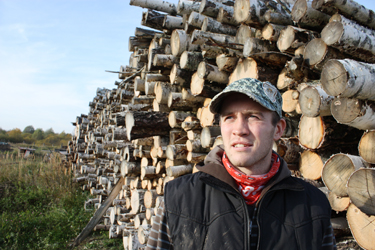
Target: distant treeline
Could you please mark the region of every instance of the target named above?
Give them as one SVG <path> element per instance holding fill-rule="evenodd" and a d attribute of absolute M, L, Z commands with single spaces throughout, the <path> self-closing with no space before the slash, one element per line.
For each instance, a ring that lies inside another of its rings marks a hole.
<path fill-rule="evenodd" d="M 30 126 L 25 127 L 23 131 L 17 128 L 12 130 L 7 131 L 0 128 L 0 142 L 21 143 L 40 145 L 59 146 L 61 145 L 66 146 L 69 140 L 71 140 L 71 134 L 63 132 L 59 134 L 55 133 L 52 128 L 45 131 L 40 128 L 34 129 L 33 125 L 28 125 Z"/>

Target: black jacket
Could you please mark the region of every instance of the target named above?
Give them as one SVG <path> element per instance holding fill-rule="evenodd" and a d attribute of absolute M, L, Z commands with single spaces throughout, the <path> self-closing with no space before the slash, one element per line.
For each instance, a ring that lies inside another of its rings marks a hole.
<path fill-rule="evenodd" d="M 246 203 L 238 190 L 234 181 L 221 164 L 222 149 L 218 147 L 210 153 L 203 166 L 198 167 L 200 172 L 191 175 L 187 175 L 167 183 L 165 187 L 165 210 L 172 242 L 175 249 L 250 249 L 250 220 Z M 282 160 L 280 170 L 270 181 L 264 189 L 259 200 L 256 204 L 257 214 L 255 222 L 259 226 L 258 249 L 322 249 L 323 240 L 325 233 L 330 226 L 331 209 L 328 201 L 323 193 L 318 189 L 300 179 L 292 177 L 286 163 Z"/>

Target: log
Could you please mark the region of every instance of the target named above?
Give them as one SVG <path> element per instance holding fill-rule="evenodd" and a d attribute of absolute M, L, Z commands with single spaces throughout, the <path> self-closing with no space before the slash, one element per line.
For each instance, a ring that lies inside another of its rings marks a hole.
<path fill-rule="evenodd" d="M 144 195 L 146 191 L 146 190 L 135 189 L 131 191 L 131 212 L 129 213 L 136 214 L 143 211 L 142 210 L 141 205 L 145 204 L 144 203 Z"/>
<path fill-rule="evenodd" d="M 237 26 L 238 24 L 234 17 L 234 8 L 226 8 L 220 7 L 218 13 L 217 18 L 216 18 L 219 22 L 230 25 Z"/>
<path fill-rule="evenodd" d="M 169 104 L 167 104 L 170 109 L 176 111 L 194 111 L 198 109 L 198 107 L 195 102 L 190 102 L 183 99 L 183 94 L 180 92 L 171 92 L 170 94 L 169 92 L 168 103 Z"/>
<path fill-rule="evenodd" d="M 373 250 L 375 249 L 375 240 L 373 236 L 373 233 L 375 229 L 374 220 L 375 220 L 375 216 L 370 216 L 364 213 L 353 204 L 351 204 L 348 209 L 346 217 L 347 217 L 348 223 L 353 236 L 358 244 L 364 249 Z"/>
<path fill-rule="evenodd" d="M 237 22 L 252 26 L 252 27 L 261 28 L 265 25 L 267 21 L 265 19 L 264 14 L 268 9 L 264 1 L 258 1 L 240 0 L 236 0 L 234 6 L 234 17 Z"/>
<path fill-rule="evenodd" d="M 185 14 L 189 14 L 194 11 L 197 12 L 199 12 L 200 5 L 200 1 L 186 0 L 179 0 L 178 2 L 177 9 L 177 13 L 181 15 Z"/>
<path fill-rule="evenodd" d="M 276 84 L 280 70 L 278 69 L 274 69 L 274 68 L 250 58 L 244 58 L 239 60 L 235 69 L 231 75 L 229 79 L 229 84 L 239 79 L 246 78 L 248 77 L 257 79 L 261 81 L 268 81 L 273 84 L 276 85 Z"/>
<path fill-rule="evenodd" d="M 170 82 L 171 84 L 175 84 L 181 86 L 189 86 L 191 80 L 192 72 L 182 69 L 181 68 L 178 63 L 176 64 L 174 64 L 172 68 L 169 77 L 170 75 Z M 181 61 L 181 60 L 182 59 L 178 60 Z"/>
<path fill-rule="evenodd" d="M 167 15 L 164 17 L 163 24 L 163 28 L 170 30 L 176 29 L 180 29 L 184 28 L 183 18 L 181 17 Z"/>
<path fill-rule="evenodd" d="M 277 42 L 282 30 L 285 29 L 285 26 L 272 23 L 269 23 L 265 25 L 262 30 L 262 37 L 267 40 L 273 42 Z"/>
<path fill-rule="evenodd" d="M 299 169 L 304 178 L 310 179 L 313 180 L 319 180 L 322 176 L 322 170 L 325 163 L 328 159 L 329 157 L 327 153 L 326 152 L 322 152 L 318 153 L 312 151 L 306 150 L 301 154 L 299 164 Z"/>
<path fill-rule="evenodd" d="M 187 174 L 192 173 L 193 166 L 190 164 L 186 165 L 184 165 L 170 166 L 166 171 L 167 175 L 171 177 L 176 177 L 174 178 Z"/>
<path fill-rule="evenodd" d="M 364 213 L 368 215 L 375 216 L 375 187 L 374 183 L 375 179 L 375 168 L 370 168 L 368 169 L 360 169 L 355 171 L 349 178 L 347 185 L 348 194 L 352 203 Z"/>
<path fill-rule="evenodd" d="M 125 117 L 126 121 L 127 136 L 129 141 L 130 140 L 157 135 L 168 135 L 168 131 L 170 128 L 168 122 L 168 113 L 158 112 L 137 111 L 139 112 L 128 112 Z"/>
<path fill-rule="evenodd" d="M 253 37 L 255 37 L 256 29 L 247 25 L 241 24 L 237 29 L 236 38 L 236 42 L 240 44 L 244 45 L 248 38 Z"/>
<path fill-rule="evenodd" d="M 361 138 L 358 147 L 359 155 L 367 162 L 373 164 L 375 164 L 375 151 L 373 150 L 375 147 L 375 130 L 371 130 L 371 131 L 365 131 Z"/>
<path fill-rule="evenodd" d="M 347 57 L 342 53 L 338 50 L 332 47 L 330 47 L 320 38 L 315 38 L 308 43 L 305 48 L 304 54 L 304 58 L 306 63 L 310 68 L 318 71 L 321 72 L 323 67 L 328 60 L 333 59 L 343 59 Z"/>
<path fill-rule="evenodd" d="M 321 81 L 323 88 L 328 94 L 333 96 L 348 97 L 352 97 L 356 98 L 361 99 L 375 100 L 375 86 L 373 83 L 373 76 L 375 68 L 375 64 L 370 64 L 348 59 L 339 60 L 333 59 L 327 62 L 324 66 L 322 70 L 321 77 Z"/>
<path fill-rule="evenodd" d="M 329 22 L 330 16 L 322 12 L 318 11 L 312 7 L 312 0 L 297 0 L 294 5 L 291 13 L 292 19 L 293 21 L 297 23 L 299 27 L 310 29 L 314 30 L 321 31 L 325 25 Z"/>
<path fill-rule="evenodd" d="M 296 90 L 286 90 L 282 95 L 283 102 L 282 105 L 282 110 L 286 113 L 292 117 L 299 115 L 296 112 L 296 108 L 298 104 L 299 98 L 299 92 Z"/>
<path fill-rule="evenodd" d="M 324 165 L 322 172 L 322 180 L 329 190 L 333 192 L 340 197 L 348 197 L 348 193 L 347 184 L 349 178 L 353 172 L 361 168 L 367 167 L 368 165 L 361 157 L 353 155 L 339 153 L 333 155 L 328 159 Z"/>
<path fill-rule="evenodd" d="M 329 22 L 324 28 L 321 33 L 321 37 L 324 42 L 328 45 L 336 48 L 343 52 L 348 54 L 363 61 L 370 63 L 375 63 L 375 31 L 367 29 L 343 17 L 342 17 L 341 21 L 337 21 Z"/>
<path fill-rule="evenodd" d="M 207 43 L 211 45 L 206 44 L 200 45 L 200 49 L 202 52 L 202 56 L 207 60 L 214 60 L 218 55 L 223 54 L 230 56 L 232 56 L 243 57 L 242 53 L 243 47 L 243 45 L 237 44 L 229 44 L 228 43 L 226 47 L 222 47 L 224 46 L 209 42 Z"/>
<path fill-rule="evenodd" d="M 229 77 L 227 73 L 219 70 L 217 66 L 212 64 L 210 64 L 204 61 L 202 61 L 198 66 L 197 73 L 198 77 L 199 77 L 206 80 L 224 84 L 228 84 L 228 81 Z"/>
<path fill-rule="evenodd" d="M 225 54 L 221 54 L 216 57 L 216 64 L 218 68 L 219 71 L 223 71 L 231 73 L 237 65 L 238 59 L 237 57 L 233 57 L 227 56 Z"/>
<path fill-rule="evenodd" d="M 331 104 L 331 109 L 332 115 L 336 120 L 339 123 L 343 124 L 363 130 L 375 129 L 375 108 L 373 104 L 370 104 L 365 101 L 359 99 L 353 98 L 335 98 Z"/>
<path fill-rule="evenodd" d="M 280 34 L 277 41 L 277 45 L 278 49 L 282 52 L 295 53 L 295 50 L 300 47 L 306 44 L 313 39 L 318 37 L 319 35 L 317 32 L 288 25 L 283 29 L 280 32 Z"/>
<path fill-rule="evenodd" d="M 168 145 L 166 150 L 166 154 L 167 158 L 168 159 L 173 161 L 174 160 L 186 159 L 186 156 L 188 151 L 186 147 L 186 144 L 174 144 L 172 145 Z"/>
<path fill-rule="evenodd" d="M 347 17 L 354 20 L 360 24 L 373 29 L 375 28 L 375 23 L 374 12 L 371 10 L 366 8 L 362 5 L 353 0 L 314 0 L 312 3 L 312 7 L 317 10 L 323 11 L 327 14 L 332 15 L 338 12 Z"/>
<path fill-rule="evenodd" d="M 206 98 L 201 96 L 197 96 L 193 95 L 190 89 L 189 88 L 187 89 L 183 88 L 181 92 L 182 92 L 182 99 L 190 103 L 195 107 L 196 106 L 202 106 L 202 105 L 206 99 Z"/>
<path fill-rule="evenodd" d="M 294 86 L 298 84 L 297 83 L 293 77 L 288 76 L 288 70 L 287 68 L 283 68 L 280 73 L 278 77 L 277 83 L 276 85 L 278 89 L 282 91 L 288 89 L 293 89 Z"/>
<path fill-rule="evenodd" d="M 171 35 L 171 43 L 172 55 L 176 56 L 180 56 L 184 51 L 196 51 L 198 48 L 198 46 L 192 44 L 190 35 L 187 34 L 184 30 L 180 29 L 174 29 Z"/>
<path fill-rule="evenodd" d="M 191 12 L 187 21 L 187 23 L 188 25 L 193 27 L 201 29 L 200 28 L 202 27 L 204 19 L 206 18 L 206 16 L 197 12 L 193 11 L 194 12 Z"/>
<path fill-rule="evenodd" d="M 228 46 L 231 44 L 235 44 L 236 42 L 236 37 L 234 36 L 209 32 L 205 32 L 200 30 L 194 30 L 191 37 L 191 43 L 197 45 L 204 45 L 202 44 L 211 45 L 216 45 L 224 47 Z"/>
<path fill-rule="evenodd" d="M 192 164 L 196 164 L 202 162 L 203 162 L 206 157 L 207 154 L 205 153 L 200 153 L 190 152 L 189 150 L 187 157 L 187 161 Z M 194 174 L 194 170 L 193 168 L 193 172 Z"/>
<path fill-rule="evenodd" d="M 211 83 L 208 81 L 198 76 L 198 73 L 193 73 L 192 78 L 190 86 L 191 93 L 194 95 L 198 95 L 202 97 L 212 98 L 214 96 L 220 92 L 224 88 L 219 84 L 215 83 Z"/>
<path fill-rule="evenodd" d="M 130 5 L 137 6 L 144 8 L 151 9 L 167 13 L 172 15 L 176 15 L 177 13 L 177 8 L 175 5 L 175 4 L 165 1 L 161 0 L 151 0 L 153 1 L 145 0 L 130 0 Z"/>
<path fill-rule="evenodd" d="M 202 0 L 200 5 L 199 12 L 199 13 L 204 15 L 207 16 L 215 18 L 217 17 L 219 10 L 219 8 L 227 8 L 231 7 L 224 4 L 219 1 L 213 0 Z"/>
<path fill-rule="evenodd" d="M 101 204 L 100 208 L 96 211 L 94 215 L 86 226 L 82 231 L 76 238 L 72 244 L 72 246 L 77 246 L 89 235 L 92 230 L 98 223 L 111 204 L 113 200 L 117 195 L 121 189 L 123 181 L 124 181 L 123 176 L 113 189 L 110 194 L 105 201 Z"/>
<path fill-rule="evenodd" d="M 201 52 L 193 52 L 185 51 L 181 54 L 180 61 L 180 65 L 181 69 L 183 69 L 191 71 L 196 71 L 200 62 L 203 60 L 203 57 Z"/>
<path fill-rule="evenodd" d="M 276 44 L 269 42 L 271 41 L 264 40 L 257 38 L 248 38 L 244 44 L 243 53 L 244 57 L 251 57 L 258 61 L 263 62 L 271 66 L 275 66 L 281 68 L 285 66 L 285 64 L 289 58 L 289 56 L 281 53 L 277 50 Z"/>
<path fill-rule="evenodd" d="M 182 123 L 187 117 L 191 117 L 192 113 L 191 112 L 177 111 L 172 111 L 169 113 L 168 120 L 169 124 L 171 128 L 181 128 Z"/>
<path fill-rule="evenodd" d="M 331 116 L 331 103 L 334 97 L 329 95 L 325 92 L 320 84 L 317 85 L 309 86 L 300 91 L 298 101 L 303 115 L 310 117 L 323 116 Z"/>
<path fill-rule="evenodd" d="M 334 145 L 338 146 L 339 145 L 345 148 L 346 147 L 351 148 L 349 146 L 359 142 L 361 131 L 354 128 L 349 127 L 345 125 L 338 124 L 333 117 L 327 116 L 309 117 L 302 115 L 300 119 L 298 137 L 299 137 L 300 145 L 305 149 L 318 149 L 323 148 Z"/>
<path fill-rule="evenodd" d="M 214 126 L 207 126 L 202 129 L 201 136 L 201 144 L 203 148 L 208 148 L 212 146 L 217 136 L 219 136 L 221 133 L 220 126 L 216 125 Z"/>
<path fill-rule="evenodd" d="M 222 23 L 218 21 L 208 17 L 205 17 L 202 24 L 201 29 L 202 31 L 207 32 L 217 33 L 224 34 L 228 35 L 235 36 L 237 32 L 237 28 L 233 26 L 225 24 Z"/>
<path fill-rule="evenodd" d="M 281 25 L 293 25 L 293 22 L 290 14 L 288 13 L 284 13 L 282 14 L 278 12 L 276 12 L 272 10 L 267 10 L 265 14 L 264 15 L 265 20 L 269 23 L 271 23 Z"/>
<path fill-rule="evenodd" d="M 180 90 L 179 86 L 173 85 L 169 82 L 156 82 L 155 87 L 155 98 L 159 104 L 168 104 L 168 98 L 170 93 L 172 92 L 176 92 Z"/>
<path fill-rule="evenodd" d="M 142 17 L 141 24 L 144 26 L 155 29 L 161 31 L 163 31 L 164 27 L 163 28 L 164 19 L 166 15 L 160 13 L 152 10 L 149 10 L 142 13 Z"/>
<path fill-rule="evenodd" d="M 153 59 L 153 66 L 157 67 L 172 68 L 174 65 L 175 64 L 179 62 L 180 58 L 176 57 L 172 55 L 158 54 L 156 54 Z"/>
<path fill-rule="evenodd" d="M 348 197 L 340 197 L 335 194 L 335 193 L 330 191 L 328 194 L 328 199 L 330 203 L 332 210 L 336 211 L 337 212 L 341 212 L 346 211 L 350 204 L 350 198 Z"/>

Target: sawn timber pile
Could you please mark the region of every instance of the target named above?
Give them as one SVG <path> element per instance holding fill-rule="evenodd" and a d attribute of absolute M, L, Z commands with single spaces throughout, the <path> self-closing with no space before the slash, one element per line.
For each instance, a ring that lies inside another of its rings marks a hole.
<path fill-rule="evenodd" d="M 251 77 L 272 83 L 281 91 L 283 98 L 283 115 L 287 122 L 287 129 L 281 139 L 273 147 L 287 162 L 294 175 L 309 181 L 325 192 L 332 206 L 332 221 L 339 248 L 351 239 L 364 249 L 375 249 L 375 131 L 375 30 L 374 13 L 352 0 L 305 0 L 289 1 L 243 0 L 180 0 L 178 5 L 159 0 L 130 0 L 130 5 L 146 8 L 140 19 L 144 28 L 136 28 L 134 36 L 129 37 L 130 64 L 121 66 L 113 89 L 97 89 L 96 95 L 89 104 L 89 114 L 78 116 L 74 123 L 75 133 L 68 145 L 68 167 L 82 187 L 96 197 L 86 202 L 86 209 L 99 209 L 107 198 L 108 207 L 96 226 L 95 230 L 109 230 L 109 237 L 123 239 L 124 249 L 144 249 L 155 212 L 163 196 L 164 184 L 170 180 L 196 171 L 195 164 L 203 160 L 211 148 L 222 142 L 217 118 L 207 108 L 212 97 L 233 81 L 245 77 Z M 116 184 L 122 185 L 117 194 L 110 195 Z"/>

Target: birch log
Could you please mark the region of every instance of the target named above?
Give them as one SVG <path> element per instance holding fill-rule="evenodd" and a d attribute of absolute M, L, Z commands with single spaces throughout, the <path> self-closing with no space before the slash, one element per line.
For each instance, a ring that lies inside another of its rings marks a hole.
<path fill-rule="evenodd" d="M 207 17 L 205 17 L 202 24 L 201 29 L 202 31 L 216 33 L 225 34 L 229 35 L 234 36 L 236 35 L 237 29 L 235 26 L 224 24 L 214 19 Z"/>
<path fill-rule="evenodd" d="M 322 88 L 321 84 L 317 84 L 319 85 L 309 86 L 305 88 L 300 92 L 298 102 L 299 102 L 302 113 L 303 114 L 309 117 L 324 116 L 331 116 L 331 102 L 334 98 L 333 96 L 329 96 Z"/>
<path fill-rule="evenodd" d="M 177 13 L 181 15 L 185 14 L 189 14 L 194 11 L 199 13 L 200 3 L 199 1 L 189 0 L 179 0 L 178 2 L 177 9 Z"/>
<path fill-rule="evenodd" d="M 288 55 L 282 54 L 279 52 L 275 44 L 269 41 L 260 39 L 258 38 L 248 38 L 245 43 L 244 46 L 243 51 L 243 55 L 246 57 L 251 57 L 255 59 L 263 62 L 269 65 L 273 65 L 279 67 L 284 67 L 289 57 Z"/>
<path fill-rule="evenodd" d="M 312 3 L 312 7 L 318 10 L 320 10 L 332 15 L 338 12 L 346 17 L 354 20 L 364 26 L 374 29 L 375 27 L 375 23 L 374 12 L 371 10 L 366 8 L 362 5 L 353 0 L 314 0 Z"/>
<path fill-rule="evenodd" d="M 329 22 L 324 28 L 321 33 L 321 37 L 324 42 L 328 45 L 336 48 L 345 53 L 349 54 L 354 57 L 369 63 L 375 63 L 375 31 L 362 27 L 354 22 L 350 22 L 349 19 L 343 18 L 342 17 L 341 21 L 337 21 Z"/>
<path fill-rule="evenodd" d="M 336 120 L 339 123 L 343 124 L 363 130 L 375 129 L 375 109 L 374 105 L 370 104 L 365 101 L 359 99 L 353 98 L 335 98 L 331 104 L 331 109 L 332 115 Z"/>
<path fill-rule="evenodd" d="M 297 0 L 293 7 L 291 14 L 292 18 L 292 20 L 296 22 L 297 23 L 299 27 L 321 31 L 325 25 L 329 22 L 330 16 L 322 12 L 318 11 L 312 7 L 312 0 Z"/>
<path fill-rule="evenodd" d="M 239 23 L 243 23 L 251 26 L 257 28 L 262 28 L 267 22 L 265 19 L 264 14 L 268 9 L 265 3 L 266 2 L 261 1 L 247 0 L 236 0 L 234 6 L 234 14 L 235 20 Z"/>
<path fill-rule="evenodd" d="M 238 25 L 238 22 L 235 20 L 234 15 L 234 9 L 233 7 L 229 8 L 226 8 L 220 7 L 219 10 L 217 17 L 217 20 L 222 23 L 231 25 L 236 26 Z"/>
<path fill-rule="evenodd" d="M 277 46 L 281 52 L 285 52 L 294 53 L 296 49 L 306 44 L 313 39 L 319 36 L 317 35 L 320 35 L 316 32 L 288 25 L 288 26 L 281 30 L 277 42 Z"/>
<path fill-rule="evenodd" d="M 312 69 L 316 70 L 320 72 L 325 64 L 325 63 L 331 59 L 343 59 L 347 57 L 343 53 L 336 49 L 327 45 L 321 38 L 316 38 L 312 40 L 306 45 L 304 52 L 304 56 L 303 56 L 307 65 Z M 329 92 L 326 93 L 330 94 Z"/>
<path fill-rule="evenodd" d="M 323 89 L 330 95 L 334 96 L 347 97 L 351 97 L 361 99 L 375 100 L 375 86 L 374 82 L 375 76 L 374 72 L 375 70 L 375 64 L 369 64 L 348 59 L 341 60 L 333 59 L 327 62 L 324 66 L 322 70 L 321 77 L 321 81 Z"/>
<path fill-rule="evenodd" d="M 176 15 L 177 13 L 177 8 L 175 5 L 175 4 L 165 1 L 161 0 L 130 0 L 130 5 L 137 6 L 144 8 L 155 10 L 171 14 L 172 15 Z"/>
<path fill-rule="evenodd" d="M 344 154 L 341 153 L 333 155 L 328 159 L 324 165 L 322 172 L 322 179 L 325 185 L 330 191 L 334 192 L 337 196 L 342 197 L 348 197 L 347 183 L 349 178 L 353 172 L 361 168 L 365 168 L 369 165 L 361 157 L 354 155 Z"/>
<path fill-rule="evenodd" d="M 350 229 L 354 238 L 359 245 L 364 249 L 369 250 L 375 250 L 375 237 L 373 237 L 375 229 L 374 220 L 375 222 L 375 216 L 371 216 L 364 213 L 358 208 L 353 204 L 351 204 L 348 209 L 346 215 Z"/>
<path fill-rule="evenodd" d="M 360 169 L 354 172 L 350 177 L 347 184 L 348 194 L 352 203 L 357 206 L 360 210 L 368 215 L 375 215 L 375 169 L 371 168 L 367 169 Z"/>
<path fill-rule="evenodd" d="M 366 131 L 362 136 L 359 143 L 358 147 L 359 155 L 367 162 L 372 163 L 370 164 L 375 164 L 375 151 L 373 150 L 375 147 L 375 130 L 370 130 L 372 131 Z"/>
<path fill-rule="evenodd" d="M 227 84 L 229 79 L 229 77 L 227 73 L 223 71 L 219 71 L 218 67 L 216 65 L 210 64 L 204 61 L 202 61 L 199 65 L 197 71 L 197 76 L 206 80 L 224 84 Z"/>

